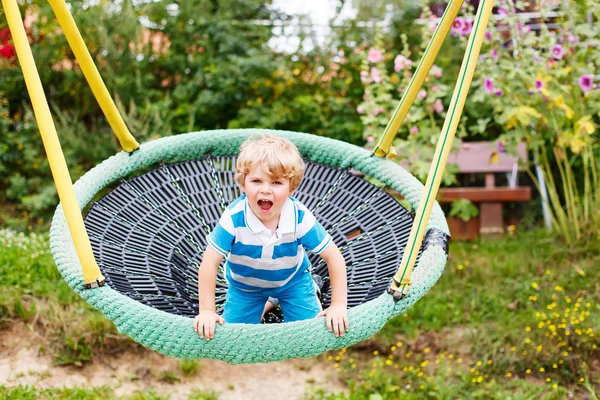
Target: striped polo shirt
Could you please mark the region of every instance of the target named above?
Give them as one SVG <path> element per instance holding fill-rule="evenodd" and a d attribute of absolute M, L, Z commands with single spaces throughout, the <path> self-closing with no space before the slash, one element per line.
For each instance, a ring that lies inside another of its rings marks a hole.
<path fill-rule="evenodd" d="M 215 228 L 207 237 L 208 244 L 222 255 L 227 257 L 226 266 L 226 279 L 230 285 L 245 291 L 256 291 L 284 286 L 297 274 L 306 271 L 310 265 L 305 249 L 319 255 L 331 242 L 331 237 L 308 209 L 292 196 L 286 200 L 282 209 L 277 230 L 274 235 L 253 212 L 248 203 L 246 195 L 242 195 L 231 203 L 224 212 Z"/>

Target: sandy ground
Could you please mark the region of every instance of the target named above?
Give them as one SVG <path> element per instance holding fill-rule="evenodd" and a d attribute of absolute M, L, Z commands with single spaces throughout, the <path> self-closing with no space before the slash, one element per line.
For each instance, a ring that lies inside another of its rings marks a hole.
<path fill-rule="evenodd" d="M 330 392 L 338 392 L 344 390 L 331 363 L 320 361 L 316 358 L 293 360 L 275 363 L 251 365 L 230 365 L 224 362 L 209 360 L 199 360 L 199 370 L 191 377 L 185 377 L 179 368 L 179 360 L 142 349 L 138 351 L 130 351 L 113 356 L 95 357 L 93 361 L 80 368 L 54 366 L 51 357 L 40 352 L 40 340 L 23 325 L 15 325 L 9 329 L 0 331 L 0 385 L 31 385 L 43 388 L 77 387 L 84 388 L 107 385 L 119 396 L 132 394 L 139 390 L 147 390 L 154 389 L 160 395 L 168 396 L 172 399 L 186 399 L 194 390 L 217 391 L 219 399 L 229 400 L 234 399 L 262 400 L 279 399 L 303 399 L 306 393 L 318 387 Z M 161 381 L 160 377 L 179 377 L 181 381 L 172 383 Z"/>

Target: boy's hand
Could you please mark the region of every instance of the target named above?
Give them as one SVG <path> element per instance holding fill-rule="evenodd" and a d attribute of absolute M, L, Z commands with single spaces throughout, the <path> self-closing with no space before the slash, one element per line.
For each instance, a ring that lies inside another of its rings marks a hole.
<path fill-rule="evenodd" d="M 325 316 L 327 328 L 330 333 L 333 329 L 334 337 L 343 336 L 345 332 L 349 331 L 349 323 L 348 319 L 346 306 L 341 304 L 334 304 L 336 303 L 330 305 L 330 307 L 320 312 L 317 317 Z"/>
<path fill-rule="evenodd" d="M 206 338 L 207 342 L 214 338 L 215 327 L 217 322 L 222 325 L 225 323 L 224 319 L 213 310 L 203 310 L 195 317 L 194 322 L 194 328 L 195 332 L 198 332 L 200 338 Z"/>

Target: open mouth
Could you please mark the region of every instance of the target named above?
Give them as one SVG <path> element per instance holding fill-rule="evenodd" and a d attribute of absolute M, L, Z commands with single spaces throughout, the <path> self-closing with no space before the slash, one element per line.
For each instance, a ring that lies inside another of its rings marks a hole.
<path fill-rule="evenodd" d="M 268 200 L 259 200 L 258 203 L 258 205 L 261 211 L 265 211 L 266 212 L 268 211 L 272 208 L 273 204 L 274 203 Z"/>

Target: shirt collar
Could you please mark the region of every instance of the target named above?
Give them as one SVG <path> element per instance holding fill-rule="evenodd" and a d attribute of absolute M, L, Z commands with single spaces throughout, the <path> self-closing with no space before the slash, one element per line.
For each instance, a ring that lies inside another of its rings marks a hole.
<path fill-rule="evenodd" d="M 296 231 L 297 223 L 297 217 L 296 208 L 294 203 L 288 196 L 283 206 L 280 216 L 278 230 L 280 234 L 287 233 L 292 233 Z M 247 228 L 254 233 L 259 233 L 267 229 L 262 222 L 253 212 L 248 203 L 247 197 L 245 197 L 244 202 L 245 220 Z"/>

